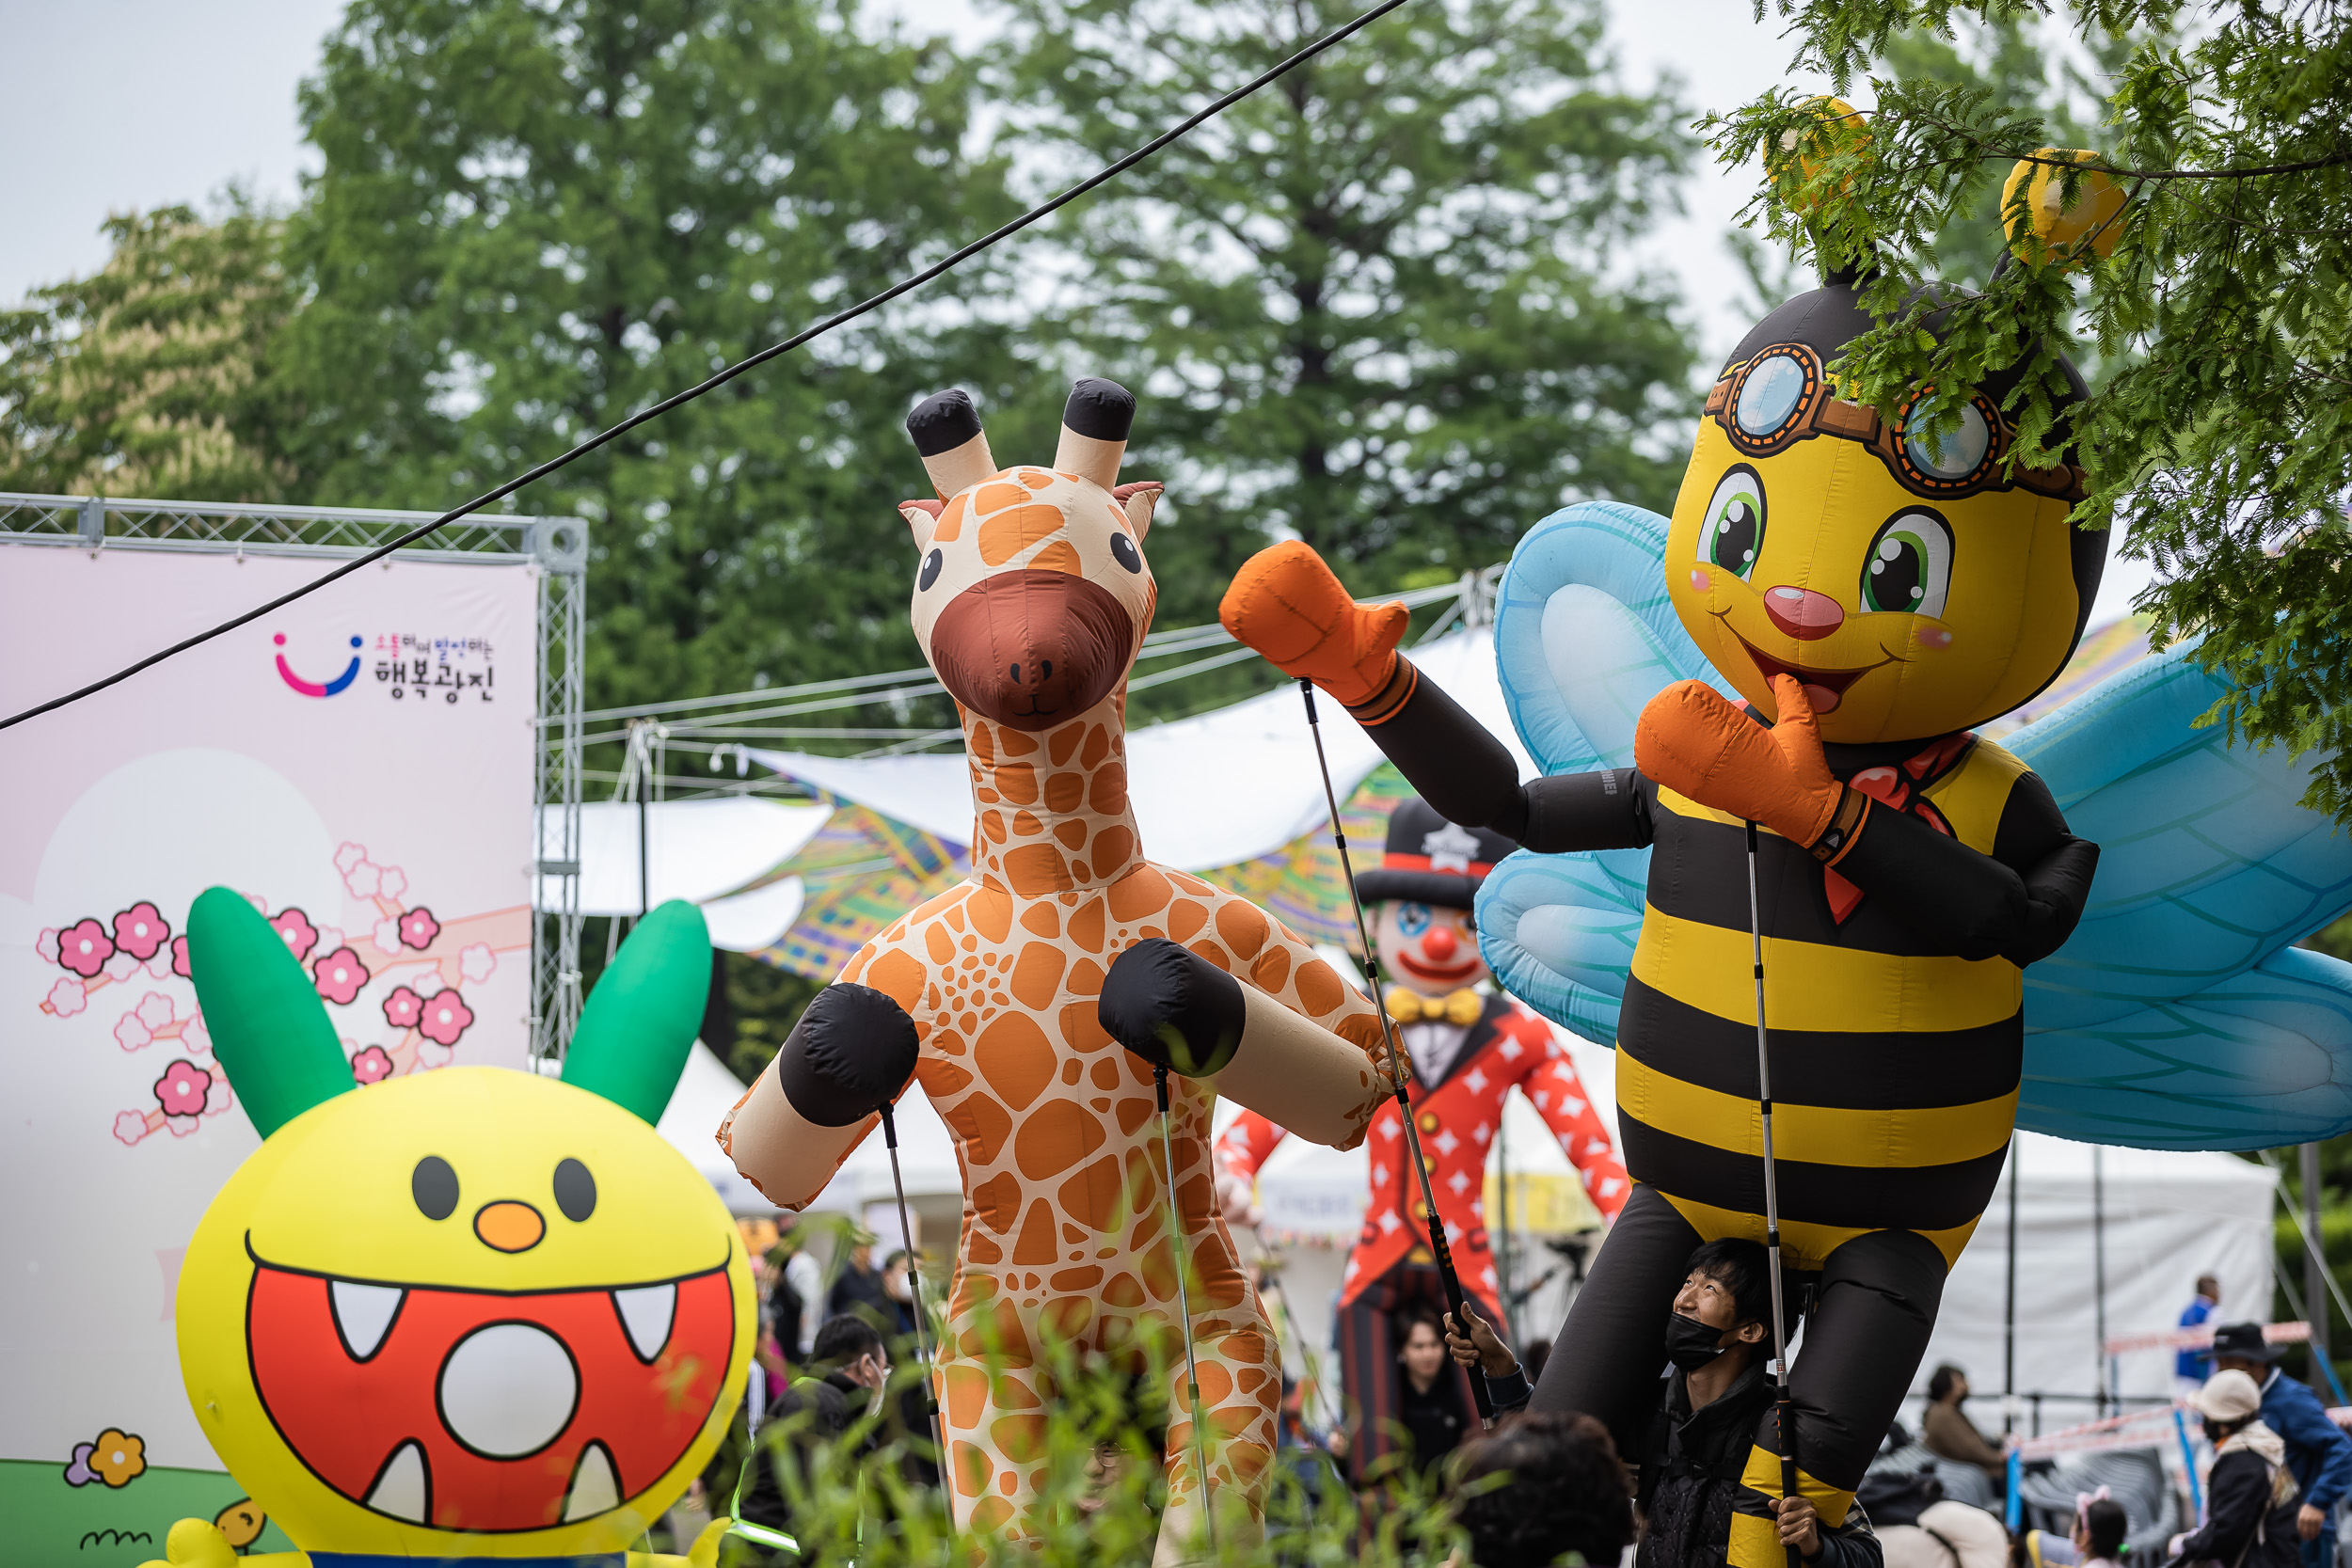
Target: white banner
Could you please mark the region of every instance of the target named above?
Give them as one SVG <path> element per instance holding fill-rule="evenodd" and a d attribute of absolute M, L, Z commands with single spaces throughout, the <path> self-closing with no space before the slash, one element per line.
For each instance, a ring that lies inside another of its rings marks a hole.
<path fill-rule="evenodd" d="M 174 1286 L 184 1245 L 215 1191 L 259 1143 L 212 1056 L 181 934 L 194 895 L 218 882 L 252 898 L 315 979 L 360 1084 L 453 1063 L 522 1065 L 528 1037 L 536 568 L 506 559 L 495 564 L 389 562 L 60 711 L 0 733 L 0 1057 L 8 1121 L 0 1142 L 0 1254 L 10 1273 L 0 1311 L 0 1509 L 27 1561 L 130 1562 L 159 1555 L 173 1518 L 215 1513 L 237 1495 L 199 1431 L 181 1384 L 173 1329 Z M 21 710 L 317 577 L 326 562 L 258 556 L 0 546 L 0 712 Z"/>

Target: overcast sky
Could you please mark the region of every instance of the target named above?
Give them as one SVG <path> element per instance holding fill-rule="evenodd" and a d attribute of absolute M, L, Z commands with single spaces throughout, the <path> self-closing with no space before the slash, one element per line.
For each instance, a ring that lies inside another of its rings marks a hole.
<path fill-rule="evenodd" d="M 184 200 L 199 205 L 234 180 L 266 199 L 290 203 L 313 155 L 301 142 L 294 95 L 343 5 L 336 0 L 0 0 L 0 59 L 11 62 L 0 113 L 0 302 L 14 302 L 34 286 L 97 268 L 107 253 L 98 227 L 109 214 Z M 1726 110 L 1786 80 L 1816 91 L 1824 84 L 1786 75 L 1789 51 L 1775 24 L 1756 24 L 1747 0 L 1608 0 L 1613 41 L 1627 78 L 1637 86 L 1669 71 L 1693 111 Z M 1662 228 L 1634 264 L 1673 267 L 1680 276 L 1706 358 L 1726 354 L 1745 325 L 1743 280 L 1724 242 L 1735 214 L 1755 186 L 1752 170 L 1724 170 L 1704 157 L 1683 194 L 1688 215 Z M 878 0 L 917 26 L 977 40 L 985 26 L 971 0 Z M 2133 566 L 2103 594 L 2103 611 L 2145 577 Z"/>

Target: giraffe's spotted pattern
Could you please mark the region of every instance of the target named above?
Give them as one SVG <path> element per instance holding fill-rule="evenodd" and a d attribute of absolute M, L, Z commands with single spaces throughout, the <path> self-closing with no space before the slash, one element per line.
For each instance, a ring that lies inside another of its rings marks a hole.
<path fill-rule="evenodd" d="M 890 993 L 914 1019 L 923 1043 L 916 1077 L 957 1139 L 967 1197 L 938 1386 L 959 1522 L 1029 1536 L 1025 1512 L 1041 1478 L 1045 1413 L 1056 1395 L 1040 1349 L 1048 1331 L 1138 1372 L 1155 1338 L 1173 1366 L 1167 1456 L 1171 1507 L 1197 1490 L 1177 1330 L 1177 1277 L 1152 1072 L 1102 1031 L 1095 1007 L 1109 961 L 1147 936 L 1175 940 L 1365 1050 L 1367 1063 L 1355 1140 L 1381 1103 L 1377 1015 L 1309 945 L 1246 900 L 1142 858 L 1127 800 L 1121 692 L 1057 728 L 1032 734 L 963 716 L 977 814 L 973 879 L 909 913 L 860 950 L 841 977 Z M 1275 1339 L 1216 1209 L 1209 1139 L 1212 1095 L 1188 1080 L 1172 1079 L 1177 1217 L 1196 1282 L 1191 1300 L 1214 1494 L 1231 1492 L 1256 1513 L 1272 1453 L 1280 1367 Z"/>

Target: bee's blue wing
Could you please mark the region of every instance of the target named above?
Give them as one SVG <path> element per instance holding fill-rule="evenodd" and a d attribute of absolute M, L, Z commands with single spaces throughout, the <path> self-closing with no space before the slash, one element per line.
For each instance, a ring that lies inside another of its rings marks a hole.
<path fill-rule="evenodd" d="M 2288 945 L 2352 907 L 2352 835 L 2298 804 L 2312 761 L 2229 742 L 2225 727 L 2193 724 L 2228 689 L 2175 650 L 2137 664 L 2003 742 L 2045 781 L 2075 833 L 2101 845 L 2101 858 L 2083 921 L 2061 951 L 2026 971 L 2025 1082 L 2018 1120 L 2028 1129 L 2090 1141 L 2149 1148 L 2253 1148 L 2327 1138 L 2352 1128 L 2352 965 Z"/>
<path fill-rule="evenodd" d="M 1723 688 L 1678 621 L 1665 591 L 1662 564 L 1669 520 L 1646 510 L 1613 502 L 1585 502 L 1564 509 L 1534 526 L 1517 546 L 1499 591 L 1495 626 L 1497 663 L 1504 698 L 1520 740 L 1548 775 L 1631 767 L 1635 722 L 1647 700 L 1674 681 L 1695 677 Z M 1613 1045 L 1620 1002 L 1641 921 L 1649 850 L 1559 855 L 1512 854 L 1487 878 L 1478 896 L 1476 913 L 1483 954 L 1502 985 L 1539 1012 L 1589 1039 Z"/>

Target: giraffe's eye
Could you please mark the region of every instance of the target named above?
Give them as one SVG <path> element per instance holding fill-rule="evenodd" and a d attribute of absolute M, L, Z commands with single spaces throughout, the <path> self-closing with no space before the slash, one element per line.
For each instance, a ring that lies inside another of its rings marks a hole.
<path fill-rule="evenodd" d="M 941 574 L 944 564 L 944 552 L 934 547 L 928 553 L 921 565 L 918 577 L 918 591 L 927 591 L 933 586 Z"/>
<path fill-rule="evenodd" d="M 1139 574 L 1143 567 L 1142 557 L 1134 540 L 1121 531 L 1114 531 L 1111 535 L 1110 547 L 1116 561 L 1124 569 L 1133 574 Z"/>

